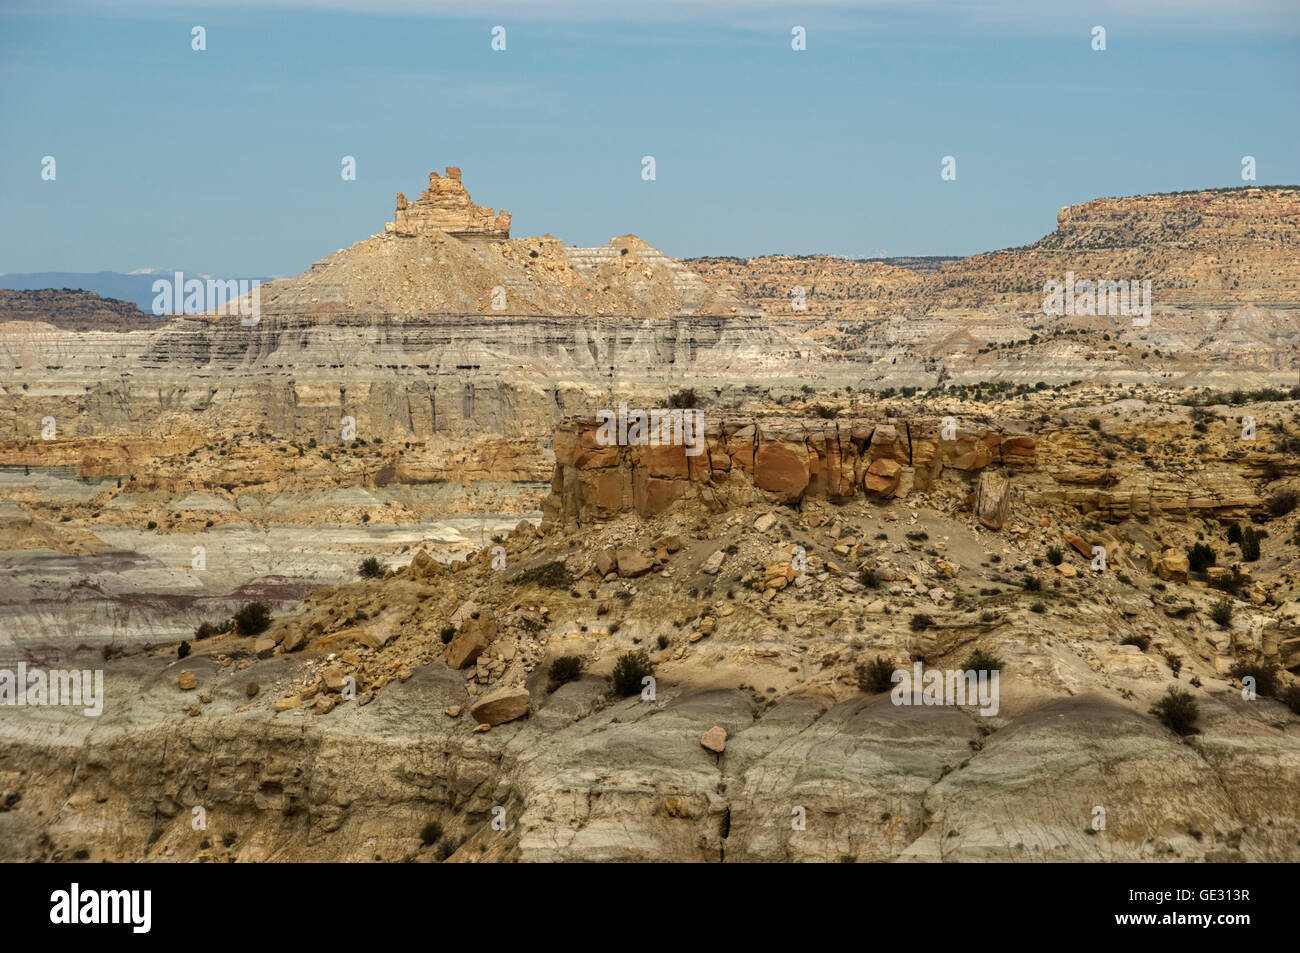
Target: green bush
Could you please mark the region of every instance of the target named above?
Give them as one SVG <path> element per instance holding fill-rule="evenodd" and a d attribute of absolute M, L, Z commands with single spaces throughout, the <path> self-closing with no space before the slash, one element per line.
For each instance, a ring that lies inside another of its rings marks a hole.
<path fill-rule="evenodd" d="M 895 664 L 892 660 L 883 656 L 879 656 L 873 660 L 858 666 L 856 672 L 858 687 L 865 693 L 876 694 L 890 690 L 893 684 L 892 677 L 895 670 Z"/>
<path fill-rule="evenodd" d="M 1258 560 L 1260 556 L 1260 549 L 1259 536 L 1252 527 L 1246 527 L 1243 531 L 1243 537 L 1240 545 L 1244 562 L 1253 562 Z"/>
<path fill-rule="evenodd" d="M 567 570 L 563 561 L 556 560 L 532 567 L 520 573 L 514 580 L 519 585 L 534 584 L 547 588 L 560 589 L 567 588 L 573 584 L 573 578 Z"/>
<path fill-rule="evenodd" d="M 623 698 L 640 693 L 643 687 L 642 679 L 653 674 L 654 666 L 645 650 L 626 652 L 619 656 L 612 672 L 611 679 L 615 693 Z"/>
<path fill-rule="evenodd" d="M 1284 516 L 1292 512 L 1300 503 L 1300 492 L 1289 489 L 1285 489 L 1272 493 L 1267 502 L 1269 513 L 1275 517 Z"/>
<path fill-rule="evenodd" d="M 1212 609 L 1210 614 L 1212 620 L 1222 628 L 1226 628 L 1230 625 L 1233 615 L 1233 607 L 1230 601 L 1225 598 L 1216 603 Z"/>
<path fill-rule="evenodd" d="M 1253 678 L 1255 691 L 1258 696 L 1273 698 L 1279 697 L 1280 687 L 1279 671 L 1276 667 L 1246 662 L 1237 662 L 1229 669 L 1229 675 L 1241 681 L 1248 677 Z"/>
<path fill-rule="evenodd" d="M 994 654 L 981 649 L 976 649 L 968 656 L 963 665 L 963 669 L 969 671 L 1000 671 L 1004 663 L 1002 659 Z"/>
<path fill-rule="evenodd" d="M 1203 573 L 1207 567 L 1215 565 L 1216 555 L 1213 549 L 1204 543 L 1197 543 L 1187 549 L 1189 569 L 1194 572 Z"/>
<path fill-rule="evenodd" d="M 242 607 L 232 616 L 233 628 L 237 635 L 250 636 L 259 634 L 268 628 L 272 620 L 270 609 L 266 603 L 260 602 L 253 602 Z"/>
<path fill-rule="evenodd" d="M 1180 688 L 1171 687 L 1167 692 L 1150 710 L 1166 727 L 1180 735 L 1189 735 L 1197 732 L 1196 725 L 1199 715 L 1198 705 L 1189 692 Z"/>
<path fill-rule="evenodd" d="M 548 691 L 554 691 L 562 685 L 575 680 L 580 677 L 585 667 L 585 662 L 581 657 L 574 655 L 567 655 L 554 659 L 548 669 L 549 686 Z"/>

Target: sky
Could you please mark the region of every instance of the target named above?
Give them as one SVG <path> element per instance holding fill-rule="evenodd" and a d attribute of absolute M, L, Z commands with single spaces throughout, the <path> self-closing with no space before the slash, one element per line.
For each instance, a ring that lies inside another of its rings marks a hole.
<path fill-rule="evenodd" d="M 777 3 L 770 0 L 422 0 L 298 0 L 193 4 L 88 0 L 0 1 L 0 273 L 158 269 L 222 275 L 285 276 L 384 229 L 399 190 L 414 199 L 432 171 L 457 164 L 476 203 L 512 212 L 514 237 L 549 233 L 572 245 L 595 245 L 631 232 L 673 256 L 825 253 L 850 257 L 969 254 L 1033 242 L 1053 229 L 1060 207 L 1098 197 L 1216 187 L 1300 183 L 1300 0 L 1108 0 Z M 1255 158 L 1257 181 L 1242 182 L 1242 156 Z M 344 156 L 356 158 L 356 180 L 341 176 Z M 793 28 L 804 27 L 806 50 L 792 50 Z M 955 158 L 956 178 L 942 179 L 944 156 Z M 505 27 L 505 50 L 491 48 L 496 26 Z M 206 50 L 192 49 L 195 26 L 203 27 Z M 655 179 L 643 179 L 644 156 L 654 156 Z M 1096 26 L 1105 28 L 1105 50 L 1093 50 Z"/>

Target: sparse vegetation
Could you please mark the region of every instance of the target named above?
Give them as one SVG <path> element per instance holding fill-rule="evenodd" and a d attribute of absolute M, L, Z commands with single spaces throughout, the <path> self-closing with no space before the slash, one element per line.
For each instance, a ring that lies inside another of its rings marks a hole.
<path fill-rule="evenodd" d="M 1004 664 L 1002 658 L 991 652 L 977 648 L 967 657 L 962 667 L 968 671 L 1000 671 Z"/>
<path fill-rule="evenodd" d="M 1196 725 L 1199 717 L 1199 707 L 1189 691 L 1172 686 L 1167 692 L 1150 710 L 1166 727 L 1178 734 L 1184 736 L 1197 733 Z"/>
<path fill-rule="evenodd" d="M 613 688 L 617 696 L 626 697 L 640 693 L 643 687 L 642 680 L 646 677 L 653 675 L 654 666 L 645 650 L 623 653 L 616 661 L 611 677 Z"/>
<path fill-rule="evenodd" d="M 1245 678 L 1252 678 L 1254 682 L 1254 689 L 1257 695 L 1262 697 L 1275 698 L 1279 696 L 1280 682 L 1279 671 L 1277 667 L 1264 665 L 1259 663 L 1238 661 L 1229 670 L 1229 675 L 1244 683 Z"/>
<path fill-rule="evenodd" d="M 179 644 L 177 654 L 179 659 L 185 659 L 191 652 L 191 646 L 189 642 L 183 639 Z"/>
<path fill-rule="evenodd" d="M 524 570 L 513 580 L 519 585 L 535 584 L 545 588 L 560 589 L 567 588 L 573 584 L 574 580 L 566 568 L 563 561 L 555 560 Z"/>
<path fill-rule="evenodd" d="M 423 846 L 429 846 L 441 840 L 443 835 L 443 827 L 437 820 L 427 822 L 420 831 L 420 838 Z"/>
<path fill-rule="evenodd" d="M 548 669 L 548 691 L 553 692 L 562 685 L 574 681 L 580 677 L 585 667 L 585 662 L 580 656 L 572 655 L 566 655 L 554 659 Z"/>
<path fill-rule="evenodd" d="M 243 636 L 251 636 L 260 634 L 268 628 L 272 620 L 270 609 L 266 603 L 258 601 L 246 604 L 237 611 L 232 618 L 233 628 L 236 634 Z"/>
<path fill-rule="evenodd" d="M 1230 601 L 1225 598 L 1216 603 L 1212 609 L 1210 614 L 1213 621 L 1222 628 L 1226 628 L 1230 626 L 1233 616 L 1233 607 Z"/>
<path fill-rule="evenodd" d="M 911 630 L 915 632 L 923 631 L 934 625 L 933 619 L 928 614 L 922 613 L 916 613 L 911 618 L 909 625 Z"/>
<path fill-rule="evenodd" d="M 1300 492 L 1289 489 L 1274 492 L 1267 500 L 1267 507 L 1270 514 L 1275 517 L 1281 517 L 1293 512 L 1300 503 Z"/>
<path fill-rule="evenodd" d="M 892 686 L 892 676 L 895 670 L 895 664 L 892 660 L 883 656 L 878 657 L 857 667 L 856 672 L 858 687 L 864 692 L 871 694 L 878 694 L 889 690 Z"/>
<path fill-rule="evenodd" d="M 1051 565 L 1056 566 L 1062 563 L 1064 554 L 1060 547 L 1052 546 L 1047 549 L 1047 560 Z"/>
<path fill-rule="evenodd" d="M 1259 536 L 1253 528 L 1248 526 L 1243 530 L 1242 539 L 1240 544 L 1243 560 L 1247 562 L 1252 562 L 1257 561 L 1260 557 L 1260 547 Z"/>
<path fill-rule="evenodd" d="M 386 568 L 381 564 L 377 558 L 372 556 L 365 559 L 361 562 L 358 568 L 358 574 L 363 578 L 371 579 L 383 577 Z"/>
<path fill-rule="evenodd" d="M 1206 544 L 1197 542 L 1187 550 L 1189 569 L 1194 572 L 1201 573 L 1210 566 L 1215 565 L 1217 557 L 1213 549 Z"/>

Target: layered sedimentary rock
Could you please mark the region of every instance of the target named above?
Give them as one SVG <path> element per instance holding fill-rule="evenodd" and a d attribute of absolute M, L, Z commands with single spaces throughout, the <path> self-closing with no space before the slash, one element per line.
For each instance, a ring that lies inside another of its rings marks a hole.
<path fill-rule="evenodd" d="M 716 501 L 797 503 L 806 498 L 841 503 L 857 498 L 888 499 L 928 489 L 944 467 L 970 474 L 996 464 L 1016 471 L 1035 467 L 1035 440 L 1020 426 L 1004 431 L 991 428 L 945 431 L 941 420 L 773 420 L 705 422 L 697 454 L 691 455 L 686 445 L 603 446 L 595 417 L 567 420 L 557 425 L 554 441 L 556 460 L 552 491 L 543 508 L 549 518 L 582 524 L 632 511 L 644 516 L 662 512 L 678 499 L 699 497 Z"/>
<path fill-rule="evenodd" d="M 511 215 L 503 210 L 498 214 L 492 209 L 474 205 L 461 181 L 461 170 L 457 167 L 447 167 L 445 178 L 434 172 L 430 172 L 428 188 L 413 202 L 409 202 L 402 192 L 397 193 L 395 220 L 386 227 L 388 232 L 405 237 L 415 237 L 440 231 L 455 238 L 480 238 L 492 240 L 509 239 Z"/>

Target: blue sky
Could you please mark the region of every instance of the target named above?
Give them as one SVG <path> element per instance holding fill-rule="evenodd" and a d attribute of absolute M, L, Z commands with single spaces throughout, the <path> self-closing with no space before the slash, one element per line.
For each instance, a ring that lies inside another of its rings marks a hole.
<path fill-rule="evenodd" d="M 475 202 L 513 212 L 513 235 L 550 234 L 583 246 L 633 232 L 671 255 L 809 253 L 847 255 L 966 254 L 1031 242 L 1052 229 L 1060 206 L 1102 196 L 1240 185 L 1241 156 L 1256 156 L 1259 184 L 1300 184 L 1300 5 L 1293 0 L 1154 2 L 889 2 L 777 3 L 764 0 L 491 2 L 298 0 L 255 5 L 76 2 L 0 2 L 0 272 L 180 269 L 217 274 L 286 275 L 384 228 L 399 189 L 414 198 L 431 170 L 459 164 Z M 957 157 L 957 180 L 940 180 L 944 155 Z M 357 157 L 357 181 L 339 176 L 345 154 Z M 490 30 L 505 25 L 507 50 L 492 51 Z M 56 181 L 41 180 L 42 156 L 57 159 Z M 795 24 L 807 30 L 807 51 L 790 49 Z M 207 51 L 191 50 L 193 25 L 205 27 Z M 1105 26 L 1107 50 L 1092 51 L 1090 30 Z M 641 180 L 643 155 L 656 158 L 657 180 Z"/>

